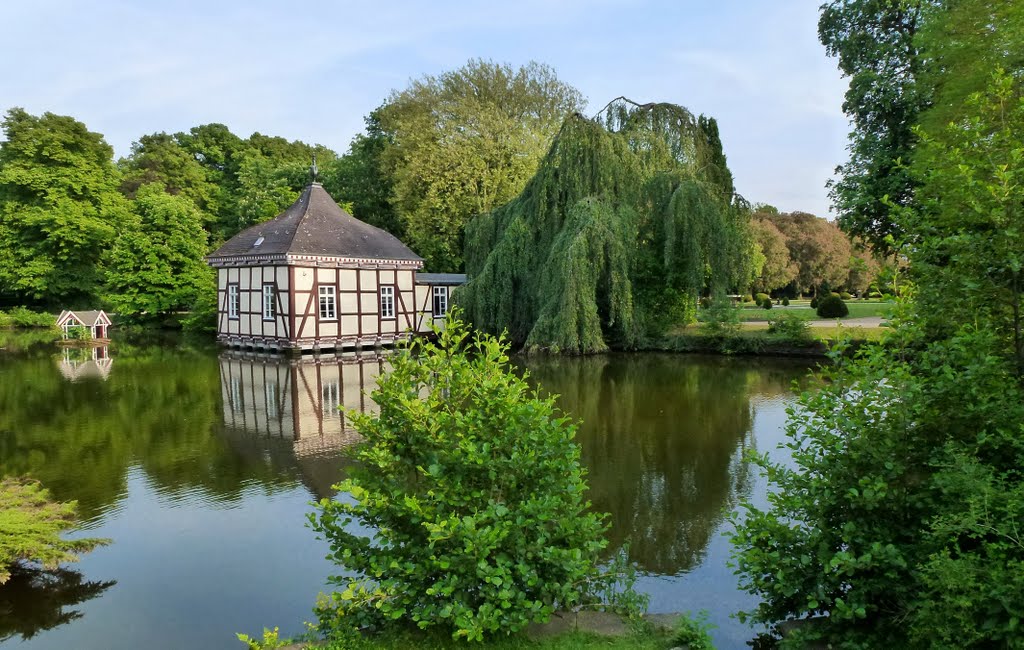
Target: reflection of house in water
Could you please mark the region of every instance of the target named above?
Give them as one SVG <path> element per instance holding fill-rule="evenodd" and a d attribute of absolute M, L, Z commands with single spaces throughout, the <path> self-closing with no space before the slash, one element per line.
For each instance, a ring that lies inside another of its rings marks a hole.
<path fill-rule="evenodd" d="M 76 381 L 88 378 L 98 378 L 104 380 L 108 378 L 112 363 L 107 346 L 91 346 L 83 348 L 64 348 L 62 357 L 57 364 L 61 373 L 68 381 Z"/>
<path fill-rule="evenodd" d="M 231 437 L 287 442 L 301 467 L 304 476 L 319 498 L 331 493 L 329 486 L 339 480 L 343 449 L 358 440 L 345 411 L 376 412 L 376 406 L 369 398 L 379 375 L 388 368 L 386 357 L 378 353 L 353 352 L 288 359 L 279 356 L 231 351 L 220 355 L 220 371 L 225 429 Z"/>

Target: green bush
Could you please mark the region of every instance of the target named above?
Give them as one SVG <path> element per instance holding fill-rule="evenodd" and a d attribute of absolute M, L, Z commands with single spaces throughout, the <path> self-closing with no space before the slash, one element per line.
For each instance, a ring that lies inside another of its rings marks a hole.
<path fill-rule="evenodd" d="M 358 628 L 382 629 L 390 624 L 413 624 L 423 629 L 437 627 L 470 640 L 515 632 L 532 622 L 546 621 L 555 610 L 600 603 L 632 606 L 634 614 L 642 604 L 629 583 L 621 593 L 623 554 L 616 569 L 601 570 L 601 553 L 607 547 L 605 516 L 591 511 L 574 424 L 556 411 L 553 398 L 543 398 L 509 367 L 506 342 L 483 334 L 471 335 L 455 311 L 450 315 L 436 343 L 421 339 L 392 357 L 392 370 L 380 379 L 371 399 L 379 406 L 379 415 L 351 413 L 354 426 L 364 439 L 355 456 L 359 462 L 337 489 L 351 498 L 322 500 L 310 519 L 313 527 L 328 541 L 333 559 L 350 573 L 330 580 L 342 588 L 318 605 L 321 632 L 332 635 Z M 350 531 L 352 521 L 373 532 L 368 537 Z"/>
<path fill-rule="evenodd" d="M 830 295 L 823 298 L 818 303 L 816 310 L 817 315 L 822 318 L 839 318 L 847 316 L 849 313 L 848 305 L 837 295 Z"/>
<path fill-rule="evenodd" d="M 831 291 L 828 295 L 833 297 L 840 298 L 841 298 L 841 295 L 837 292 Z"/>
<path fill-rule="evenodd" d="M 810 302 L 810 307 L 815 310 L 819 303 L 818 297 L 816 296 L 812 298 Z"/>
<path fill-rule="evenodd" d="M 765 300 L 770 300 L 770 295 L 766 293 L 757 293 L 755 296 L 755 300 L 756 304 L 761 305 L 763 304 Z"/>
<path fill-rule="evenodd" d="M 769 296 L 762 301 L 760 306 L 764 309 L 769 310 L 773 308 L 773 302 Z"/>
<path fill-rule="evenodd" d="M 692 617 L 689 612 L 681 615 L 677 621 L 672 633 L 672 643 L 676 646 L 682 646 L 694 650 L 714 650 L 714 645 L 709 631 L 717 627 L 707 621 L 707 611 L 702 611 L 696 618 Z"/>
<path fill-rule="evenodd" d="M 103 539 L 86 539 L 64 540 L 60 534 L 76 526 L 76 506 L 74 502 L 60 503 L 51 501 L 48 492 L 36 481 L 4 477 L 0 482 L 0 585 L 8 580 L 12 565 L 21 562 L 36 562 L 49 570 L 56 569 L 61 563 L 77 561 L 79 554 L 109 542 Z"/>
<path fill-rule="evenodd" d="M 741 299 L 743 303 L 749 303 L 754 302 L 754 297 L 750 294 L 746 294 Z"/>
<path fill-rule="evenodd" d="M 700 315 L 701 329 L 704 334 L 715 337 L 734 336 L 739 332 L 740 326 L 739 308 L 726 298 L 720 298 L 712 301 L 711 306 Z"/>
<path fill-rule="evenodd" d="M 847 301 L 853 299 L 853 295 L 849 293 L 844 291 L 839 294 L 839 296 L 842 300 Z"/>
<path fill-rule="evenodd" d="M 43 312 L 36 312 L 24 307 L 15 307 L 7 312 L 7 316 L 14 327 L 21 328 L 49 328 L 55 326 L 56 319 L 50 314 Z"/>
<path fill-rule="evenodd" d="M 784 297 L 782 300 L 782 305 L 784 306 L 788 306 L 790 305 L 790 301 L 788 297 Z"/>
<path fill-rule="evenodd" d="M 789 342 L 805 342 L 810 340 L 809 326 L 807 322 L 795 314 L 791 313 L 783 313 L 776 317 L 770 320 L 768 326 L 768 334 Z"/>
<path fill-rule="evenodd" d="M 710 307 L 712 303 L 711 297 L 706 296 L 699 299 L 699 304 L 701 308 L 706 309 Z"/>

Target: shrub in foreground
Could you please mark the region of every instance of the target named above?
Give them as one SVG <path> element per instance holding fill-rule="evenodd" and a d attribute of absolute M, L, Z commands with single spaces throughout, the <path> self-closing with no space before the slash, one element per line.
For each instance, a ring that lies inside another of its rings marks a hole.
<path fill-rule="evenodd" d="M 393 622 L 449 630 L 453 636 L 480 640 L 486 635 L 512 633 L 535 621 L 546 621 L 555 610 L 613 601 L 619 574 L 600 570 L 600 555 L 607 545 L 605 517 L 591 511 L 573 423 L 556 411 L 552 398 L 542 398 L 510 370 L 505 341 L 481 334 L 471 335 L 457 316 L 450 316 L 436 343 L 421 340 L 393 356 L 391 372 L 381 378 L 372 398 L 380 406 L 379 416 L 352 414 L 353 423 L 365 440 L 355 454 L 360 463 L 338 487 L 349 498 L 321 501 L 310 522 L 329 541 L 331 557 L 350 574 L 330 580 L 343 589 L 320 602 L 320 631 L 332 635 L 356 628 L 380 629 Z"/>
<path fill-rule="evenodd" d="M 849 313 L 848 305 L 837 295 L 829 295 L 822 298 L 818 303 L 816 309 L 817 315 L 822 318 L 839 318 L 847 316 Z"/>
<path fill-rule="evenodd" d="M 783 313 L 776 318 L 770 320 L 768 326 L 768 333 L 784 341 L 796 343 L 803 343 L 811 340 L 808 323 L 795 314 L 791 313 Z"/>

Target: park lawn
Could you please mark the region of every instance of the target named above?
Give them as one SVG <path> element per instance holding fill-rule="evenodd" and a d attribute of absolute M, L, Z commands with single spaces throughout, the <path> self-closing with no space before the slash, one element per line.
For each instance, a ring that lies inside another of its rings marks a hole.
<path fill-rule="evenodd" d="M 808 304 L 792 304 L 788 307 L 776 305 L 769 310 L 754 306 L 743 306 L 739 312 L 740 320 L 745 322 L 754 321 L 765 321 L 771 318 L 776 318 L 783 314 L 791 314 L 803 320 L 820 320 L 815 311 Z M 886 301 L 862 301 L 852 300 L 846 302 L 850 313 L 846 318 L 879 317 L 886 317 L 891 311 L 893 303 Z"/>

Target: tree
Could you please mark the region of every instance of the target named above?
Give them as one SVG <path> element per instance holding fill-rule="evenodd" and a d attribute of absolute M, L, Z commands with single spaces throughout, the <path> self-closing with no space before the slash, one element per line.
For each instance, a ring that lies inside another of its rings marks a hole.
<path fill-rule="evenodd" d="M 352 141 L 346 154 L 323 166 L 323 183 L 326 190 L 343 202 L 351 203 L 353 216 L 372 225 L 379 227 L 402 239 L 405 235 L 403 224 L 392 202 L 394 193 L 393 180 L 385 168 L 384 153 L 391 141 L 381 128 L 376 110 L 366 118 L 366 133 L 357 135 Z"/>
<path fill-rule="evenodd" d="M 33 116 L 18 107 L 7 112 L 3 125 L 6 141 L 0 144 L 0 246 L 5 252 L 0 258 L 0 301 L 47 305 L 86 305 L 95 301 L 102 275 L 98 261 L 128 217 L 127 203 L 118 191 L 120 177 L 112 161 L 113 151 L 100 134 L 89 132 L 84 124 L 69 117 L 47 113 L 40 117 Z"/>
<path fill-rule="evenodd" d="M 751 227 L 753 238 L 765 260 L 754 284 L 755 289 L 766 293 L 784 287 L 796 279 L 799 273 L 799 267 L 791 258 L 786 242 L 786 237 L 770 220 L 755 213 L 751 220 Z"/>
<path fill-rule="evenodd" d="M 0 482 L 0 586 L 10 578 L 13 565 L 25 562 L 37 563 L 50 570 L 56 569 L 61 563 L 77 561 L 78 554 L 87 552 L 99 545 L 108 544 L 109 540 L 91 538 L 67 540 L 61 538 L 61 533 L 75 526 L 75 502 L 57 503 L 50 500 L 48 492 L 37 482 L 4 477 Z"/>
<path fill-rule="evenodd" d="M 470 217 L 488 212 L 515 197 L 534 173 L 565 117 L 584 106 L 579 92 L 558 79 L 550 67 L 534 62 L 520 68 L 473 59 L 460 69 L 414 81 L 406 90 L 395 92 L 375 114 L 384 135 L 383 165 L 393 182 L 392 202 L 402 222 L 410 246 L 426 259 L 428 268 L 438 271 L 456 271 L 462 269 L 463 230 Z"/>
<path fill-rule="evenodd" d="M 132 151 L 129 157 L 119 162 L 124 175 L 121 187 L 122 192 L 131 200 L 142 185 L 153 183 L 161 183 L 169 194 L 175 195 L 180 194 L 188 198 L 201 210 L 208 215 L 207 220 L 212 220 L 220 209 L 220 188 L 210 180 L 208 171 L 190 152 L 180 145 L 174 136 L 162 132 L 143 136 L 132 145 Z"/>
<path fill-rule="evenodd" d="M 916 143 L 912 128 L 928 101 L 928 93 L 922 91 L 918 83 L 921 64 L 915 37 L 922 19 L 923 7 L 933 0 L 831 0 L 822 6 L 818 29 L 820 39 L 829 55 L 838 57 L 839 68 L 850 81 L 843 106 L 852 123 L 848 162 L 836 168 L 838 179 L 829 183 L 831 199 L 841 227 L 851 235 L 861 237 L 886 254 L 893 250 L 903 233 L 891 217 L 891 205 L 906 206 L 913 202 L 914 182 L 907 166 Z"/>
<path fill-rule="evenodd" d="M 953 119 L 943 126 L 925 116 L 916 130 L 919 140 L 912 167 L 918 189 L 913 206 L 893 213 L 911 242 L 908 251 L 916 295 L 884 347 L 867 347 L 859 359 L 844 364 L 819 393 L 806 396 L 787 428 L 794 462 L 785 466 L 760 459 L 776 489 L 770 492 L 771 511 L 752 509 L 735 537 L 737 565 L 745 587 L 763 598 L 752 618 L 767 623 L 817 616 L 795 644 L 812 638 L 865 647 L 1012 647 L 1019 644 L 1024 587 L 1024 550 L 1018 525 L 1024 516 L 1022 421 L 1024 417 L 1024 368 L 1020 331 L 1021 252 L 1020 209 L 1024 195 L 1024 149 L 1018 137 L 1024 127 L 1024 100 L 1020 75 L 996 69 L 985 91 L 961 99 Z M 1003 38 L 986 38 L 989 30 L 1021 35 L 1022 14 L 1019 10 L 973 34 L 975 47 L 1003 48 Z M 966 0 L 947 11 L 928 15 L 937 21 L 975 10 L 983 3 Z M 948 44 L 920 40 L 922 52 L 930 56 Z M 958 69 L 953 65 L 944 73 L 955 79 Z"/>
<path fill-rule="evenodd" d="M 707 291 L 722 295 L 730 288 L 749 284 L 748 262 L 751 242 L 746 232 L 746 210 L 720 181 L 728 176 L 715 169 L 706 134 L 697 118 L 680 106 L 668 104 L 639 104 L 617 99 L 595 120 L 576 115 L 567 119 L 536 174 L 516 199 L 472 221 L 467 229 L 466 266 L 471 280 L 458 297 L 475 326 L 491 332 L 508 331 L 512 343 L 570 353 L 590 353 L 607 349 L 608 341 L 624 347 L 635 345 L 639 337 L 692 317 L 698 297 Z"/>
<path fill-rule="evenodd" d="M 134 228 L 125 229 L 109 253 L 106 280 L 107 297 L 118 313 L 127 316 L 157 316 L 189 308 L 208 287 L 206 280 L 209 271 L 202 259 L 206 251 L 207 234 L 203 229 L 203 215 L 187 197 L 168 195 L 161 184 L 147 184 L 139 188 L 134 204 L 137 221 Z"/>
<path fill-rule="evenodd" d="M 831 287 L 836 288 L 843 286 L 848 277 L 852 249 L 848 237 L 834 224 L 808 213 L 794 212 L 765 216 L 783 234 L 791 258 L 799 270 L 795 280 L 800 291 L 805 292 L 811 291 L 826 283 Z"/>
<path fill-rule="evenodd" d="M 332 558 L 351 574 L 330 580 L 344 589 L 319 610 L 322 630 L 375 628 L 401 621 L 423 628 L 439 627 L 470 640 L 518 631 L 532 621 L 546 621 L 554 611 L 590 602 L 610 579 L 601 575 L 599 554 L 606 546 L 604 516 L 591 511 L 574 425 L 556 413 L 553 398 L 541 399 L 509 368 L 506 343 L 479 333 L 473 338 L 457 316 L 450 316 L 436 344 L 424 340 L 392 357 L 392 371 L 381 378 L 371 398 L 380 408 L 380 415 L 350 414 L 365 442 L 355 455 L 360 462 L 337 488 L 353 497 L 349 500 L 322 499 L 310 522 L 329 542 Z M 370 537 L 351 532 L 350 521 L 375 532 Z"/>

